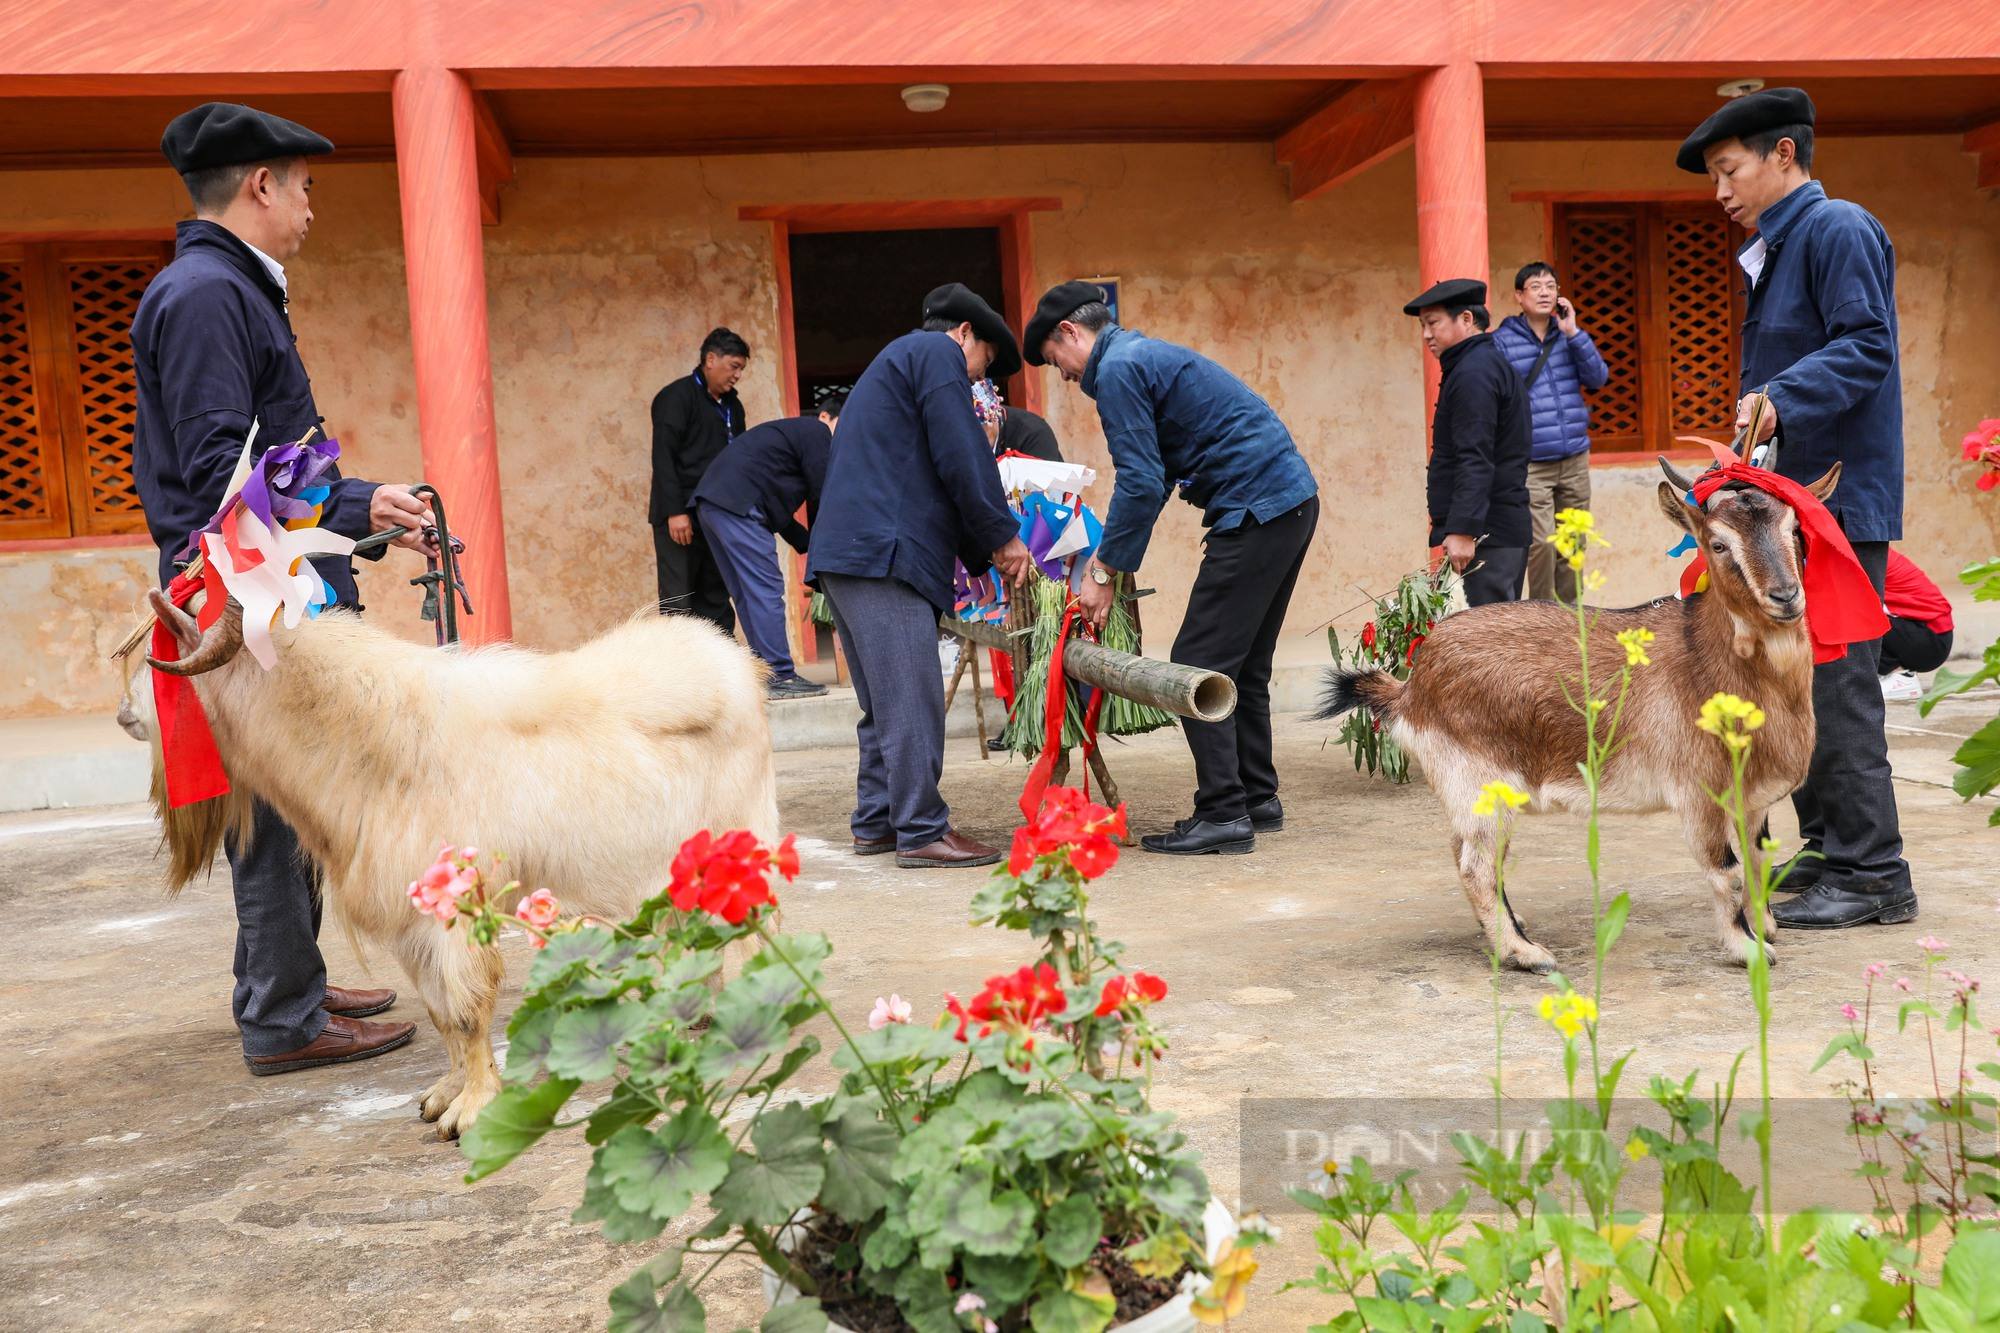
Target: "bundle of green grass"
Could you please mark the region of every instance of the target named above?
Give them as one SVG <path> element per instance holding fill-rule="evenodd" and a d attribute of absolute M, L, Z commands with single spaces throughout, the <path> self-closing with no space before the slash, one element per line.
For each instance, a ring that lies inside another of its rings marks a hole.
<path fill-rule="evenodd" d="M 1049 672 L 1068 599 L 1067 585 L 1034 573 L 1023 595 L 1033 598 L 1036 616 L 1024 679 L 1017 679 L 1015 701 L 1001 739 L 1008 749 L 1029 759 L 1036 757 L 1046 740 Z M 1107 692 L 1098 722 L 1100 735 L 1132 736 L 1174 725 L 1173 713 Z M 1139 634 L 1125 597 L 1117 598 L 1098 641 L 1106 648 L 1136 655 L 1139 651 Z M 1084 702 L 1090 690 L 1071 681 L 1064 692 L 1062 742 L 1065 748 L 1081 745 L 1084 729 Z"/>

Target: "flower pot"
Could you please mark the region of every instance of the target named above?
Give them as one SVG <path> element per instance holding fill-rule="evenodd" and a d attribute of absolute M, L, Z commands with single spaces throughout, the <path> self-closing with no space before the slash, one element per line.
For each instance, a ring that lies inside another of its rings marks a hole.
<path fill-rule="evenodd" d="M 1122 1333 L 1191 1333 L 1197 1327 L 1191 1308 L 1193 1296 L 1210 1285 L 1210 1278 L 1190 1272 L 1184 1279 L 1181 1294 L 1136 1319 L 1114 1327 Z M 1227 1208 L 1212 1198 L 1204 1211 L 1203 1223 L 1208 1258 L 1212 1265 L 1234 1240 L 1238 1229 Z M 762 1277 L 767 1306 L 776 1306 L 795 1300 L 799 1293 L 788 1284 L 781 1283 L 776 1274 L 765 1267 Z M 789 1252 L 796 1240 L 790 1227 L 779 1235 L 779 1246 Z M 829 1319 L 827 1333 L 852 1333 Z M 810 1213 L 802 1210 L 793 1221 L 802 1222 Z"/>

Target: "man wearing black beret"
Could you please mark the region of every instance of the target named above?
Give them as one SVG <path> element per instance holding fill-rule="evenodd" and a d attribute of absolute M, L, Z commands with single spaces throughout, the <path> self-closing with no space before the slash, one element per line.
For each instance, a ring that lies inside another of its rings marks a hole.
<path fill-rule="evenodd" d="M 333 151 L 332 143 L 300 125 L 238 104 L 210 103 L 175 118 L 162 137 L 161 149 L 190 190 L 196 217 L 178 224 L 175 257 L 150 284 L 139 305 L 132 331 L 137 388 L 132 470 L 151 534 L 160 550 L 160 582 L 168 584 L 191 539 L 217 512 L 253 422 L 256 451 L 298 440 L 321 422 L 289 322 L 285 263 L 297 254 L 312 218 L 307 158 Z M 226 840 L 239 926 L 233 1007 L 251 1072 L 269 1074 L 371 1057 L 407 1043 L 415 1025 L 359 1021 L 392 1005 L 395 993 L 330 987 L 316 940 L 321 912 L 314 877 L 292 829 L 259 801 L 248 843 Z M 339 477 L 335 468 L 320 522 L 330 530 L 355 538 L 395 525 L 411 530 L 398 544 L 417 547 L 430 510 L 406 488 Z M 313 560 L 337 602 L 359 610 L 353 567 L 342 557 Z"/>
<path fill-rule="evenodd" d="M 850 821 L 856 855 L 895 853 L 898 865 L 917 869 L 994 864 L 1003 853 L 955 831 L 938 785 L 942 770 L 945 717 L 943 681 L 937 650 L 939 616 L 954 608 L 954 564 L 961 560 L 974 575 L 992 567 L 1010 583 L 1019 583 L 1032 563 L 974 408 L 972 383 L 988 374 L 1001 379 L 1019 370 L 1021 354 L 1005 322 L 974 292 L 955 282 L 934 290 L 923 300 L 922 327 L 885 346 L 856 383 L 841 412 L 817 517 L 810 530 L 808 576 L 827 595 L 861 709 L 856 808 Z"/>
<path fill-rule="evenodd" d="M 1739 432 L 1758 420 L 1754 445 L 1773 470 L 1802 484 L 1841 464 L 1840 487 L 1827 503 L 1879 593 L 1884 587 L 1890 543 L 1902 536 L 1903 446 L 1893 247 L 1881 223 L 1853 203 L 1830 199 L 1812 175 L 1814 107 L 1803 90 L 1782 87 L 1745 95 L 1727 104 L 1685 140 L 1675 160 L 1684 171 L 1708 174 L 1729 217 L 1754 235 L 1738 256 L 1749 287 L 1742 338 Z M 1886 745 L 1884 703 L 1877 679 L 1881 641 L 1850 644 L 1846 656 L 1814 667 L 1816 745 L 1806 781 L 1793 798 L 1805 847 L 1782 871 L 1781 889 L 1799 893 L 1771 909 L 1784 927 L 1817 928 L 1914 921 L 1919 909 L 1902 843 Z"/>
<path fill-rule="evenodd" d="M 1142 837 L 1144 850 L 1169 854 L 1245 853 L 1254 850 L 1257 833 L 1281 830 L 1283 815 L 1272 751 L 1269 688 L 1274 650 L 1318 517 L 1317 483 L 1283 423 L 1263 399 L 1219 364 L 1190 350 L 1122 328 L 1112 320 L 1101 287 L 1072 281 L 1046 292 L 1025 330 L 1026 353 L 1032 364 L 1050 363 L 1095 400 L 1116 476 L 1099 547 L 1089 562 L 1080 597 L 1087 617 L 1101 628 L 1110 610 L 1117 573 L 1137 573 L 1171 486 L 1203 511 L 1204 552 L 1171 660 L 1220 672 L 1235 681 L 1239 698 L 1233 716 L 1217 724 L 1184 719 L 1182 729 L 1196 764 L 1194 813 L 1168 833 Z"/>
<path fill-rule="evenodd" d="M 1519 599 L 1532 535 L 1531 501 L 1526 482 L 1532 442 L 1526 387 L 1490 334 L 1486 283 L 1463 277 L 1440 282 L 1404 306 L 1404 314 L 1418 317 L 1426 350 L 1440 361 L 1442 376 L 1432 427 L 1432 448 L 1426 475 L 1431 545 L 1440 547 L 1462 580 L 1468 606 Z"/>

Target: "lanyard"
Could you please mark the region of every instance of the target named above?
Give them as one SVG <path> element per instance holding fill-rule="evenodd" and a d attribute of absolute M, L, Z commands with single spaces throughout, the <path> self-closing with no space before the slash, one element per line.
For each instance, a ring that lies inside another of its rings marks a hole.
<path fill-rule="evenodd" d="M 723 400 L 708 394 L 706 380 L 698 368 L 693 375 L 705 394 L 718 411 L 725 427 L 726 438 L 735 439 L 734 425 L 728 404 Z"/>

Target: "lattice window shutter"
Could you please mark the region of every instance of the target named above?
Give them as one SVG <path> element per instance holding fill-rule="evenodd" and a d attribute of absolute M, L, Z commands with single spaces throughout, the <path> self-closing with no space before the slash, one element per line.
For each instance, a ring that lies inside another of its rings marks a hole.
<path fill-rule="evenodd" d="M 69 381 L 74 387 L 67 452 L 72 523 L 79 536 L 145 531 L 144 519 L 132 474 L 131 453 L 136 410 L 136 389 L 129 333 L 141 294 L 165 262 L 155 246 L 137 252 L 61 254 L 56 264 L 68 306 Z"/>
<path fill-rule="evenodd" d="M 1645 447 L 1640 294 L 1643 258 L 1637 209 L 1627 206 L 1564 209 L 1559 237 L 1559 261 L 1564 289 L 1606 363 L 1609 379 L 1602 388 L 1587 393 L 1594 449 L 1609 451 L 1633 450 Z"/>
<path fill-rule="evenodd" d="M 24 253 L 0 259 L 0 541 L 69 536 L 70 530 L 60 437 L 53 405 L 53 390 L 45 366 L 38 374 L 35 332 L 30 317 L 29 289 L 39 278 L 38 266 Z"/>
<path fill-rule="evenodd" d="M 1661 218 L 1665 255 L 1664 275 L 1671 428 L 1674 432 L 1717 433 L 1725 440 L 1734 430 L 1738 372 L 1734 331 L 1732 243 L 1727 220 L 1706 206 L 1699 209 L 1666 209 Z"/>

